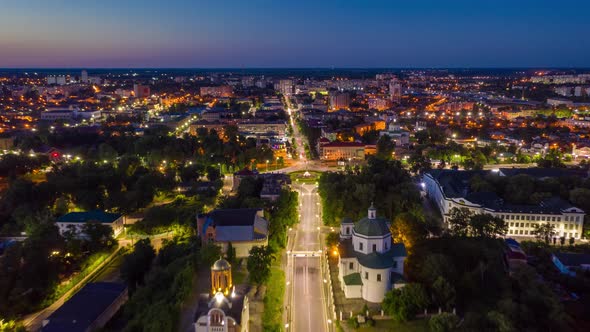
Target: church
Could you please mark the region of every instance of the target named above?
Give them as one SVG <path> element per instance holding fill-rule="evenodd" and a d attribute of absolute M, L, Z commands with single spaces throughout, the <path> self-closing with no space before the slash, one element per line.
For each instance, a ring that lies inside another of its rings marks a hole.
<path fill-rule="evenodd" d="M 245 288 L 233 285 L 231 269 L 230 263 L 220 257 L 211 268 L 211 292 L 200 295 L 198 306 L 195 317 L 194 332 L 247 332 L 249 329 L 249 303 Z"/>
<path fill-rule="evenodd" d="M 376 208 L 372 204 L 368 211 L 368 216 L 355 223 L 349 217 L 342 220 L 340 232 L 339 253 L 339 273 L 338 277 L 346 298 L 361 298 L 369 302 L 376 303 L 382 302 L 386 293 L 393 288 L 399 288 L 404 286 L 405 282 L 403 278 L 404 261 L 407 255 L 404 243 L 393 243 L 388 220 L 377 217 Z"/>

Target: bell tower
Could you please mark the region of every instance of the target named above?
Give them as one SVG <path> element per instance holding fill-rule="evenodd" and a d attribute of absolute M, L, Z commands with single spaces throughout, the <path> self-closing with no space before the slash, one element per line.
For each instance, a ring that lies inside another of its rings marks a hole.
<path fill-rule="evenodd" d="M 373 204 L 372 202 L 371 205 L 368 210 L 368 219 L 372 219 L 370 220 L 376 219 L 376 209 Z"/>
<path fill-rule="evenodd" d="M 225 259 L 221 258 L 217 260 L 211 268 L 211 284 L 212 294 L 221 293 L 226 296 L 229 295 L 233 287 L 231 269 L 231 265 Z"/>

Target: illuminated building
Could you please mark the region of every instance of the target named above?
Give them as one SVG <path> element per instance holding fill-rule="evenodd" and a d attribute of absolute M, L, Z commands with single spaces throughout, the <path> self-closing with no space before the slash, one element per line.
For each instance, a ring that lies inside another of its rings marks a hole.
<path fill-rule="evenodd" d="M 392 79 L 389 83 L 389 93 L 390 99 L 391 101 L 399 104 L 401 100 L 402 91 L 401 87 L 401 83 L 396 79 Z"/>
<path fill-rule="evenodd" d="M 330 109 L 334 111 L 342 109 L 349 109 L 350 103 L 351 101 L 349 93 L 345 92 L 340 92 L 334 91 L 336 92 L 330 92 L 329 99 Z"/>
<path fill-rule="evenodd" d="M 385 294 L 393 288 L 399 288 L 405 285 L 403 277 L 404 261 L 407 256 L 406 249 L 403 243 L 393 243 L 388 220 L 377 217 L 376 209 L 372 204 L 368 211 L 368 216 L 355 223 L 349 218 L 342 219 L 338 249 L 339 258 L 338 267 L 338 276 L 346 298 L 361 298 L 366 301 L 374 303 L 379 303 L 383 301 Z"/>
<path fill-rule="evenodd" d="M 210 96 L 219 98 L 220 97 L 229 97 L 233 96 L 233 89 L 231 86 L 225 85 L 223 86 L 217 86 L 201 87 L 200 90 L 200 95 L 203 96 Z"/>
<path fill-rule="evenodd" d="M 150 87 L 146 85 L 136 84 L 134 84 L 134 94 L 136 98 L 142 98 L 149 97 L 150 95 Z"/>
<path fill-rule="evenodd" d="M 212 293 L 200 295 L 196 314 L 197 320 L 194 324 L 194 332 L 247 332 L 249 329 L 249 301 L 246 295 L 247 288 L 239 286 L 237 287 L 232 285 L 231 272 L 231 265 L 224 259 L 219 258 L 211 268 L 211 285 Z"/>

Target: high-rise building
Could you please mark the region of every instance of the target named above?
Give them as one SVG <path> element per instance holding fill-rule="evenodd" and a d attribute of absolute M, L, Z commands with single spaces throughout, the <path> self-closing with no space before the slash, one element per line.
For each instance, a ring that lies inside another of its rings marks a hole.
<path fill-rule="evenodd" d="M 66 76 L 62 75 L 56 77 L 56 84 L 61 85 L 66 85 L 67 81 L 66 80 Z"/>
<path fill-rule="evenodd" d="M 80 82 L 83 83 L 88 83 L 88 72 L 86 70 L 82 70 L 81 73 Z"/>
<path fill-rule="evenodd" d="M 294 84 L 292 80 L 287 79 L 285 80 L 280 80 L 279 83 L 279 89 L 278 89 L 281 93 L 282 94 L 286 96 L 291 96 L 293 93 L 294 88 Z"/>
<path fill-rule="evenodd" d="M 149 96 L 150 94 L 150 87 L 146 85 L 136 84 L 134 84 L 134 94 L 136 98 L 144 98 Z"/>
<path fill-rule="evenodd" d="M 57 83 L 56 78 L 56 76 L 51 75 L 46 77 L 47 83 L 48 85 L 55 84 Z"/>
<path fill-rule="evenodd" d="M 391 101 L 399 104 L 401 101 L 401 94 L 402 96 L 401 88 L 401 84 L 398 80 L 394 78 L 389 83 L 389 89 L 390 99 Z"/>
<path fill-rule="evenodd" d="M 336 92 L 331 92 L 329 98 L 330 105 L 330 109 L 334 111 L 342 109 L 348 109 L 350 105 L 350 101 L 351 101 L 349 93 L 345 92 L 341 92 L 335 91 Z"/>

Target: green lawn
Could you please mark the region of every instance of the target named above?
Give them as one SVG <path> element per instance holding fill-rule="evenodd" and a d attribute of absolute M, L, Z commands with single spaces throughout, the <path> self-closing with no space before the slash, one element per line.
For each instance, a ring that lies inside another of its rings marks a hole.
<path fill-rule="evenodd" d="M 309 171 L 309 172 L 311 176 L 307 177 L 303 177 L 305 171 L 299 171 L 290 173 L 289 174 L 293 183 L 306 183 L 306 184 L 310 183 L 314 183 L 318 181 L 319 177 L 321 174 L 321 172 Z"/>
<path fill-rule="evenodd" d="M 266 285 L 267 286 L 264 301 L 263 326 L 265 331 L 282 331 L 282 317 L 285 287 L 285 275 L 280 266 L 280 262 L 275 261 L 271 269 L 271 275 Z"/>

